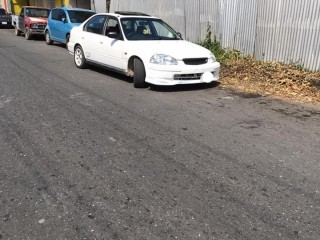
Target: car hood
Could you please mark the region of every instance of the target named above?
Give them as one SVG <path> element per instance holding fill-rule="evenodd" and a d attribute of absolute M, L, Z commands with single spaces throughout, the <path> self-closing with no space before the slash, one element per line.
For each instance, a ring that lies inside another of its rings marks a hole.
<path fill-rule="evenodd" d="M 47 22 L 47 18 L 39 17 L 40 18 L 36 17 L 28 17 L 31 22 L 34 22 L 46 24 Z"/>
<path fill-rule="evenodd" d="M 175 59 L 180 60 L 184 58 L 194 58 L 209 57 L 211 52 L 208 50 L 196 44 L 187 41 L 181 40 L 155 40 L 151 41 L 130 41 L 132 49 L 140 55 L 143 53 L 146 57 L 150 57 L 155 54 L 165 54 L 175 58 Z"/>

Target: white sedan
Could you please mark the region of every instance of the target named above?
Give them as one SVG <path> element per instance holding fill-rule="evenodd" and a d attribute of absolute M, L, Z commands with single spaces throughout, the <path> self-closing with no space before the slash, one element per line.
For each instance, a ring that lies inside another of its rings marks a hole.
<path fill-rule="evenodd" d="M 160 19 L 145 14 L 130 12 L 117 12 L 113 13 L 107 13 L 97 14 L 93 16 L 79 26 L 72 29 L 68 46 L 69 52 L 74 55 L 74 59 L 75 65 L 79 68 L 84 68 L 88 63 L 96 64 L 124 74 L 133 77 L 134 86 L 138 88 L 145 87 L 147 83 L 158 85 L 194 84 L 199 83 L 211 83 L 219 80 L 219 73 L 220 65 L 216 60 L 214 55 L 208 50 L 200 46 L 187 41 L 183 40 L 180 34 L 174 31 L 170 26 Z"/>

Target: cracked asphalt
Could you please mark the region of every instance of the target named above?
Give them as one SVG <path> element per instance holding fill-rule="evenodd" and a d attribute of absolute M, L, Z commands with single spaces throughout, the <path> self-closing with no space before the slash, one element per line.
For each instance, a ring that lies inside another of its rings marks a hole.
<path fill-rule="evenodd" d="M 76 68 L 72 57 L 62 45 L 47 46 L 41 37 L 28 41 L 21 37 L 15 37 L 13 29 L 0 29 L 0 239 L 121 239 L 125 240 L 202 239 L 230 240 L 235 239 L 289 239 L 307 239 L 318 240 L 320 235 L 320 107 L 285 102 L 253 94 L 238 94 L 219 87 L 210 87 L 206 85 L 134 89 L 131 79 L 96 67 L 81 70 Z"/>

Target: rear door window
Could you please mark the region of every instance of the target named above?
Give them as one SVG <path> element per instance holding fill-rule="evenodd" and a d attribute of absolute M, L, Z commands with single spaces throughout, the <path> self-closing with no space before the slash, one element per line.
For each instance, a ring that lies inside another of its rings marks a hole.
<path fill-rule="evenodd" d="M 84 31 L 90 32 L 98 34 L 102 34 L 104 26 L 105 21 L 107 17 L 108 16 L 103 15 L 99 15 L 92 18 L 86 23 L 84 27 Z"/>
<path fill-rule="evenodd" d="M 6 11 L 4 9 L 0 9 L 0 15 L 6 15 Z"/>

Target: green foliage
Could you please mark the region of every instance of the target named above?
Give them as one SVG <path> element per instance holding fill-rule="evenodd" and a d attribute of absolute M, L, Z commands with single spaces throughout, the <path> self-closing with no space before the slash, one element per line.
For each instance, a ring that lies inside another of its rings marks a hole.
<path fill-rule="evenodd" d="M 222 47 L 220 43 L 214 35 L 212 38 L 212 34 L 210 25 L 208 25 L 207 30 L 206 36 L 204 40 L 198 44 L 206 48 L 212 52 L 215 56 L 218 62 L 222 62 L 221 63 L 229 59 L 238 59 L 240 56 L 240 52 L 236 50 L 227 50 Z"/>

